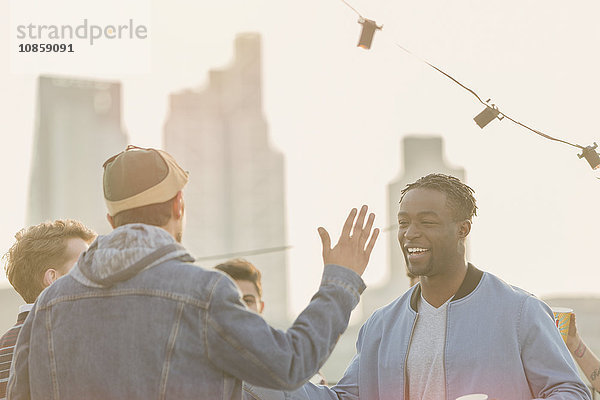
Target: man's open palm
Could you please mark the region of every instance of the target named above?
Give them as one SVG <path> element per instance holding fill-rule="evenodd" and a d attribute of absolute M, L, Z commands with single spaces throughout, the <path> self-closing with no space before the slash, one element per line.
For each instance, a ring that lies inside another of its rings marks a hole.
<path fill-rule="evenodd" d="M 319 226 L 318 231 L 321 238 L 323 249 L 323 259 L 325 264 L 337 264 L 348 268 L 362 275 L 367 265 L 372 250 L 374 246 L 379 233 L 379 229 L 372 229 L 375 216 L 372 212 L 368 217 L 365 225 L 365 219 L 368 208 L 365 204 L 361 209 L 357 216 L 357 209 L 352 209 L 349 214 L 344 224 L 339 240 L 335 246 L 331 249 L 331 240 L 327 231 L 323 228 Z"/>

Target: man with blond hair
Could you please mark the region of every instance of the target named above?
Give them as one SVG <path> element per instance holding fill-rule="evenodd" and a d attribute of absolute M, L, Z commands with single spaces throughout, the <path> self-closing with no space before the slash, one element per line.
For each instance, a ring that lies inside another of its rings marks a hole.
<path fill-rule="evenodd" d="M 78 221 L 67 219 L 43 223 L 23 229 L 15 234 L 16 241 L 4 256 L 6 274 L 11 284 L 27 304 L 20 306 L 16 324 L 0 338 L 0 400 L 6 398 L 6 388 L 15 344 L 20 330 L 38 295 L 47 287 L 60 277 L 68 273 L 77 260 L 80 254 L 87 248 L 89 243 L 95 238 L 96 234 Z"/>

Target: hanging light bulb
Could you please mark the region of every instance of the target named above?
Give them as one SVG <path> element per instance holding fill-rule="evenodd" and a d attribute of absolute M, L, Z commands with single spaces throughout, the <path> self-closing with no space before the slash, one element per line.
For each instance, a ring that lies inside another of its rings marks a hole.
<path fill-rule="evenodd" d="M 474 116 L 474 120 L 479 127 L 483 129 L 486 125 L 496 118 L 501 119 L 503 118 L 498 117 L 499 113 L 500 113 L 497 107 L 493 104 L 490 106 L 486 105 L 486 108 L 475 117 Z M 489 98 L 488 101 L 489 103 Z"/>
<path fill-rule="evenodd" d="M 588 146 L 583 149 L 582 154 L 578 154 L 579 159 L 584 158 L 590 165 L 593 170 L 600 169 L 600 156 L 595 150 L 598 146 L 595 141 L 593 145 Z"/>
<path fill-rule="evenodd" d="M 367 19 L 362 18 L 357 22 L 362 25 L 362 30 L 357 47 L 360 47 L 364 49 L 370 49 L 373 40 L 374 34 L 376 30 L 381 30 L 383 26 L 378 26 L 375 21 Z"/>

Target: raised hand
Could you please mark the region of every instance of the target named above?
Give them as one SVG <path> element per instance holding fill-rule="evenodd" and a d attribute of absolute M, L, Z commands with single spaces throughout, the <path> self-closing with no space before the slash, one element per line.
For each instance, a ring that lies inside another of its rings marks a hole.
<path fill-rule="evenodd" d="M 366 224 L 364 224 L 368 208 L 365 204 L 361 209 L 357 216 L 357 209 L 352 209 L 349 214 L 345 222 L 339 239 L 335 247 L 331 248 L 331 240 L 329 234 L 323 227 L 319 227 L 318 231 L 321 238 L 323 249 L 323 259 L 325 264 L 337 264 L 348 268 L 362 275 L 367 265 L 370 255 L 380 231 L 377 227 L 371 232 L 375 216 L 373 213 L 369 214 Z"/>

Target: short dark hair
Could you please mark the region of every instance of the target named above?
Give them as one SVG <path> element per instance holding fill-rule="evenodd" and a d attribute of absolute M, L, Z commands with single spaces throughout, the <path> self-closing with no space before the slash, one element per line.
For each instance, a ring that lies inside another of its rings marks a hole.
<path fill-rule="evenodd" d="M 467 220 L 472 221 L 473 216 L 477 216 L 477 208 L 476 201 L 473 195 L 474 190 L 454 176 L 434 173 L 422 177 L 413 183 L 407 184 L 401 192 L 400 204 L 406 193 L 411 190 L 421 188 L 436 190 L 446 194 L 447 202 L 453 213 L 456 220 L 460 221 Z"/>
<path fill-rule="evenodd" d="M 73 238 L 80 238 L 89 244 L 96 237 L 96 233 L 78 221 L 67 219 L 46 222 L 20 230 L 15 235 L 15 242 L 3 257 L 6 261 L 5 268 L 6 274 L 11 284 L 27 303 L 33 303 L 45 287 L 43 283 L 43 274 L 49 269 L 64 265 L 68 259 L 65 253 L 67 246 L 67 240 Z"/>
<path fill-rule="evenodd" d="M 115 228 L 124 225 L 134 223 L 141 223 L 161 227 L 167 224 L 172 215 L 172 206 L 175 196 L 165 202 L 124 210 L 118 213 L 112 217 L 114 226 Z"/>
<path fill-rule="evenodd" d="M 261 272 L 250 262 L 244 259 L 231 259 L 214 267 L 215 268 L 228 274 L 233 280 L 242 280 L 252 282 L 256 287 L 259 297 L 262 297 L 262 293 Z"/>

